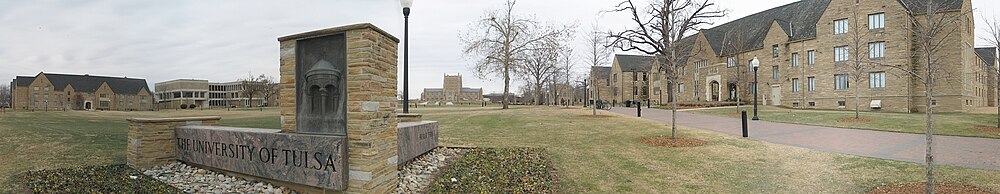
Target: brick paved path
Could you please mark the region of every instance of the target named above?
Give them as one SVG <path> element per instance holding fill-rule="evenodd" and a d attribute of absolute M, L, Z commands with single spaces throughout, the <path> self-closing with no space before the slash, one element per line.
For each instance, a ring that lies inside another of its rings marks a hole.
<path fill-rule="evenodd" d="M 748 120 L 750 138 L 769 142 L 825 151 L 835 152 L 870 157 L 912 162 L 923 163 L 925 154 L 925 136 L 921 134 L 912 134 L 803 125 Z M 1000 139 L 945 136 L 935 136 L 935 163 L 947 165 L 1000 170 Z M 714 131 L 736 136 L 741 136 L 741 124 L 739 118 L 734 118 L 687 112 L 677 112 L 678 125 Z M 669 124 L 671 112 L 667 110 L 642 108 L 642 117 L 648 119 Z M 637 111 L 633 108 L 624 108 L 616 107 L 610 111 L 629 116 L 635 116 Z M 752 113 L 748 111 L 748 117 L 752 117 Z"/>

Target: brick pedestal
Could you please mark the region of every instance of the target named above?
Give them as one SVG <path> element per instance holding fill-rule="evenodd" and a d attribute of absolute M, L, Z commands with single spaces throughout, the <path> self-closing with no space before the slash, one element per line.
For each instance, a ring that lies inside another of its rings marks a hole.
<path fill-rule="evenodd" d="M 128 133 L 127 154 L 127 164 L 132 167 L 138 169 L 143 169 L 176 162 L 176 142 L 175 129 L 180 126 L 192 125 L 217 126 L 221 117 L 217 116 L 208 116 L 206 117 L 161 118 L 133 118 L 127 119 L 129 123 Z"/>

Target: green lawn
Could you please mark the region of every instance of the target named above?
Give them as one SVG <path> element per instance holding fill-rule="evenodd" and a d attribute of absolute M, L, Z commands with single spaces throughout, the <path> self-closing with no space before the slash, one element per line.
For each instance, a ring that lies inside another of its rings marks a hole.
<path fill-rule="evenodd" d="M 693 137 L 709 141 L 706 146 L 691 148 L 667 148 L 647 146 L 637 141 L 643 137 L 669 135 L 669 128 L 659 123 L 631 117 L 590 118 L 580 116 L 591 114 L 591 110 L 515 106 L 512 110 L 452 108 L 410 110 L 425 114 L 424 119 L 440 121 L 442 145 L 458 145 L 488 147 L 534 147 L 547 149 L 558 172 L 562 193 L 863 193 L 877 186 L 924 180 L 923 166 L 919 164 L 861 157 L 818 151 L 739 138 L 708 131 L 682 128 L 678 130 L 680 137 Z M 1000 192 L 1000 171 L 941 166 L 937 168 L 939 181 L 976 185 Z M 615 114 L 602 111 L 598 114 L 611 115 Z"/>
<path fill-rule="evenodd" d="M 739 138 L 708 131 L 683 128 L 678 130 L 680 136 L 697 138 L 708 141 L 708 145 L 691 148 L 662 148 L 641 144 L 638 140 L 644 137 L 669 135 L 669 128 L 660 123 L 629 117 L 590 118 L 591 110 L 544 107 L 513 106 L 511 110 L 500 110 L 496 107 L 441 107 L 415 108 L 410 111 L 425 114 L 425 119 L 440 121 L 442 145 L 458 145 L 488 147 L 522 147 L 545 148 L 555 166 L 561 193 L 863 193 L 878 185 L 923 181 L 923 168 L 920 164 L 859 157 L 811 150 Z M 265 108 L 265 111 L 229 111 L 221 110 L 142 112 L 68 112 L 0 113 L 0 162 L 0 180 L 28 170 L 115 164 L 125 163 L 126 117 L 161 117 L 223 115 L 222 125 L 277 128 L 278 110 Z M 1000 171 L 941 166 L 937 169 L 940 181 L 975 185 L 1000 192 Z M 6 193 L 11 188 L 9 184 L 0 184 L 0 193 Z M 601 110 L 603 115 L 615 115 Z"/>
<path fill-rule="evenodd" d="M 223 110 L 160 111 L 156 112 L 120 112 L 116 111 L 94 112 L 12 112 L 0 113 L 0 140 L 0 193 L 8 193 L 12 190 L 10 176 L 30 170 L 62 168 L 125 163 L 125 155 L 127 136 L 127 125 L 126 118 L 137 117 L 165 117 L 219 115 L 224 117 L 220 125 L 252 127 L 279 128 L 277 109 L 265 109 L 265 111 L 229 111 Z"/>
<path fill-rule="evenodd" d="M 872 122 L 858 122 L 850 123 L 838 122 L 837 119 L 844 118 L 854 118 L 854 111 L 812 110 L 793 109 L 769 106 L 760 106 L 757 114 L 761 120 L 777 122 L 837 127 L 911 133 L 925 133 L 925 113 L 913 113 L 861 112 L 860 117 L 865 118 L 877 119 Z M 977 130 L 974 126 L 997 126 L 997 114 L 949 113 L 937 113 L 933 116 L 935 121 L 934 130 L 935 134 L 942 135 L 975 137 L 1000 138 L 1000 133 L 990 133 Z M 698 110 L 693 112 L 712 114 L 738 118 L 740 114 L 736 108 L 719 108 L 721 109 Z M 752 106 L 744 106 L 748 111 L 748 116 L 752 116 Z"/>

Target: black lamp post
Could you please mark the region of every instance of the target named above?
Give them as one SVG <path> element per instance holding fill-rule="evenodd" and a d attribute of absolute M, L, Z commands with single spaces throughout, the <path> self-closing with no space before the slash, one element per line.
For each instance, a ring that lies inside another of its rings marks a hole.
<path fill-rule="evenodd" d="M 758 87 L 759 89 L 758 82 L 758 71 L 759 63 L 760 63 L 757 57 L 754 57 L 751 62 L 752 67 L 754 72 L 754 82 L 753 86 L 754 96 L 754 110 L 753 115 L 754 113 L 752 120 L 759 120 L 758 115 L 758 110 L 757 106 L 758 102 Z"/>
<path fill-rule="evenodd" d="M 409 105 L 408 90 L 408 17 L 410 13 L 410 9 L 412 6 L 413 0 L 401 0 L 400 3 L 403 8 L 404 22 L 404 55 L 403 59 L 404 65 L 403 70 L 403 102 L 404 106 L 403 109 L 403 113 L 409 113 L 408 109 Z"/>

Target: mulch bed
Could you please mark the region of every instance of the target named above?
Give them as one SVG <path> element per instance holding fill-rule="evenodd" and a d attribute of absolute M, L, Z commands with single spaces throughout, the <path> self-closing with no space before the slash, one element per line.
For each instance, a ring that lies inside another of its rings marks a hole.
<path fill-rule="evenodd" d="M 30 171 L 20 174 L 14 177 L 14 181 L 24 192 L 33 193 L 183 193 L 183 191 L 149 177 L 123 164 L 118 165 L 100 166 L 89 166 L 77 168 L 72 168 Z"/>
<path fill-rule="evenodd" d="M 990 133 L 1000 133 L 1000 128 L 995 127 L 991 126 L 975 126 L 975 129 L 983 132 Z"/>
<path fill-rule="evenodd" d="M 640 139 L 641 143 L 653 146 L 678 148 L 676 147 L 696 147 L 705 145 L 707 142 L 703 140 L 691 138 L 681 138 L 659 137 L 648 137 Z"/>
<path fill-rule="evenodd" d="M 857 123 L 872 122 L 877 121 L 877 119 L 869 118 L 840 118 L 836 120 L 838 121 L 836 122 L 847 123 Z"/>
<path fill-rule="evenodd" d="M 907 183 L 905 184 L 877 187 L 871 191 L 867 194 L 902 194 L 921 193 L 925 193 L 926 183 Z M 966 185 L 943 183 L 939 183 L 935 184 L 935 192 L 937 193 L 947 194 L 952 193 L 959 194 L 957 193 L 980 194 L 990 194 L 990 191 L 970 185 Z"/>
<path fill-rule="evenodd" d="M 558 180 L 554 166 L 549 159 L 547 152 L 540 148 L 477 148 L 469 152 L 448 168 L 442 175 L 438 176 L 428 193 L 480 193 L 484 192 L 495 193 L 558 193 Z"/>
<path fill-rule="evenodd" d="M 615 116 L 607 115 L 579 115 L 580 117 L 597 118 L 606 118 L 613 117 Z"/>

